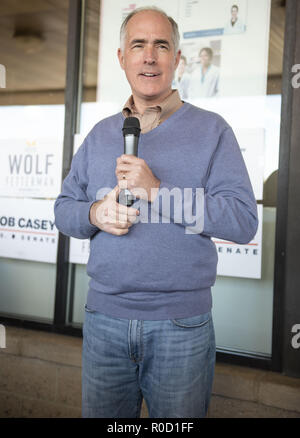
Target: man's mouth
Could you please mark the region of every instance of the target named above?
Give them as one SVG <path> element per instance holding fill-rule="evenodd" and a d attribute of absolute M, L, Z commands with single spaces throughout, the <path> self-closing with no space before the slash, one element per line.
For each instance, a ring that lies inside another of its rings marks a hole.
<path fill-rule="evenodd" d="M 155 77 L 159 76 L 159 73 L 152 73 L 144 72 L 146 73 L 141 73 L 142 76 L 152 78 L 150 77 Z"/>

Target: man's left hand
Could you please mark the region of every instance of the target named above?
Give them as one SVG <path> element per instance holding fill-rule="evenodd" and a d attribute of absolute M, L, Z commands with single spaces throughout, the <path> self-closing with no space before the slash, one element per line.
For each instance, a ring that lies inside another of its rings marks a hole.
<path fill-rule="evenodd" d="M 144 160 L 133 155 L 126 155 L 124 154 L 117 158 L 117 165 L 115 173 L 117 177 L 120 189 L 124 189 L 126 188 L 137 198 L 144 199 L 150 202 L 154 201 L 158 192 L 160 184 L 160 180 L 156 178 L 147 164 Z"/>

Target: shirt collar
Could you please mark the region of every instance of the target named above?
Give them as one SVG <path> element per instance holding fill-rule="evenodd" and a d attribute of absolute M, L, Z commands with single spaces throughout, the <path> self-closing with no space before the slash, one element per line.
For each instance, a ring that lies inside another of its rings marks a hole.
<path fill-rule="evenodd" d="M 160 113 L 159 120 L 160 123 L 168 118 L 172 114 L 179 109 L 182 104 L 179 94 L 178 90 L 172 90 L 172 93 L 162 102 L 159 105 L 150 107 L 147 108 L 144 114 L 147 112 L 155 111 Z M 125 104 L 122 111 L 124 118 L 138 113 L 135 107 L 134 102 L 132 94 Z"/>

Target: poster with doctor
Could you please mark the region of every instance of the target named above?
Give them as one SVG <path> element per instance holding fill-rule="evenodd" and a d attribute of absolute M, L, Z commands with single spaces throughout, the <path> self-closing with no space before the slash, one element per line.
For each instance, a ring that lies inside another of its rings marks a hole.
<path fill-rule="evenodd" d="M 181 34 L 181 49 L 184 66 L 176 70 L 174 85 L 180 92 L 182 99 L 199 106 L 205 106 L 203 99 L 230 96 L 242 96 L 265 95 L 267 84 L 268 53 L 270 8 L 270 0 L 236 0 L 212 0 L 208 3 L 200 0 L 192 1 L 186 0 L 180 2 L 178 22 Z"/>
<path fill-rule="evenodd" d="M 203 99 L 230 96 L 254 96 L 266 94 L 271 0 L 211 0 L 207 2 L 203 0 L 153 0 L 151 4 L 162 9 L 176 20 L 180 30 L 182 56 L 185 62 L 181 62 L 181 68 L 186 74 L 182 83 L 185 91 L 190 81 L 190 89 L 186 94 L 182 94 L 182 98 L 198 106 L 203 106 Z M 117 57 L 117 50 L 119 46 L 119 32 L 122 21 L 125 16 L 137 8 L 150 5 L 147 0 L 137 0 L 133 3 L 126 0 L 119 0 L 116 4 L 116 8 L 111 8 L 111 2 L 103 0 L 101 8 L 97 101 L 115 103 L 122 107 L 131 93 L 130 89 L 124 74 L 119 65 Z M 174 80 L 173 86 L 177 88 L 183 74 L 178 67 Z"/>

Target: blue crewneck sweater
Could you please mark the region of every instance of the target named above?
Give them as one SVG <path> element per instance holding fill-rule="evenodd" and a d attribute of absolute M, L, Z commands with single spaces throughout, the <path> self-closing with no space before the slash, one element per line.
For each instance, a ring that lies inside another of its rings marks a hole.
<path fill-rule="evenodd" d="M 123 318 L 156 320 L 189 317 L 209 311 L 212 305 L 211 290 L 216 278 L 217 252 L 211 236 L 243 244 L 253 239 L 257 229 L 257 208 L 249 178 L 238 144 L 231 128 L 221 116 L 184 102 L 182 107 L 155 129 L 140 136 L 138 156 L 144 159 L 156 177 L 161 181 L 160 189 L 154 205 L 139 200 L 138 205 L 145 216 L 145 203 L 150 217 L 151 207 L 160 220 L 153 222 L 140 219 L 129 230 L 129 234 L 117 236 L 99 230 L 89 222 L 89 211 L 92 204 L 99 196 L 99 190 L 106 188 L 106 193 L 118 185 L 115 174 L 116 158 L 123 154 L 123 142 L 122 131 L 124 116 L 120 113 L 101 121 L 92 129 L 73 158 L 71 169 L 63 184 L 61 193 L 55 202 L 55 218 L 57 228 L 66 235 L 83 239 L 90 238 L 90 255 L 86 271 L 90 277 L 87 307 L 111 316 Z M 189 199 L 193 213 L 203 215 L 204 221 L 190 223 L 186 221 L 184 213 L 182 222 L 178 223 L 178 208 L 184 212 L 184 204 L 177 198 L 173 197 L 169 211 L 162 205 L 160 193 L 175 189 L 184 196 L 184 189 L 190 189 L 192 194 Z M 201 211 L 195 206 L 200 198 Z M 197 188 L 201 196 L 198 200 Z"/>

